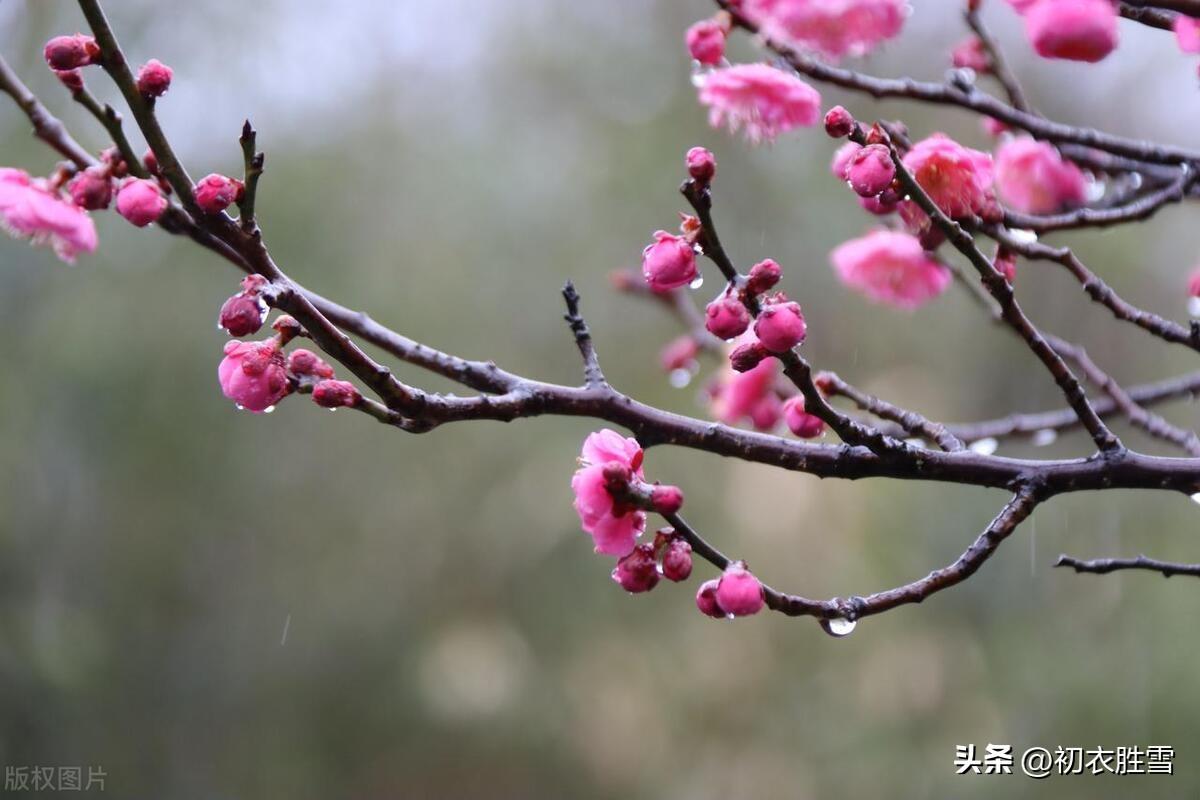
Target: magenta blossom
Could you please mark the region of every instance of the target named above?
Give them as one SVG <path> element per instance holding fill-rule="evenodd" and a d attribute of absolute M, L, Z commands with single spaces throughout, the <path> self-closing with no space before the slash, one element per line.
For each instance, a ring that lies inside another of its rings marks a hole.
<path fill-rule="evenodd" d="M 699 101 L 709 108 L 709 122 L 714 128 L 726 125 L 733 134 L 742 129 L 750 143 L 771 142 L 781 134 L 798 127 L 814 125 L 821 117 L 819 92 L 795 76 L 765 64 L 743 64 L 715 70 L 703 76 L 699 82 Z"/>
<path fill-rule="evenodd" d="M 862 56 L 883 42 L 899 35 L 907 14 L 906 0 L 744 0 L 742 7 L 745 14 L 759 24 L 762 34 L 814 51 L 828 59 L 835 60 L 845 56 Z"/>
<path fill-rule="evenodd" d="M 655 232 L 655 242 L 645 248 L 643 252 L 643 274 L 650 288 L 656 291 L 667 291 L 689 285 L 698 275 L 693 245 L 685 238 L 661 230 Z"/>
<path fill-rule="evenodd" d="M 781 402 L 775 392 L 775 384 L 779 371 L 779 362 L 773 358 L 764 358 L 751 368 L 741 372 L 727 369 L 714 385 L 711 391 L 711 412 L 715 418 L 726 424 L 733 425 L 747 419 L 758 429 L 768 430 L 774 427 L 781 413 Z M 742 345 L 758 343 L 752 334 L 746 334 L 742 340 Z"/>
<path fill-rule="evenodd" d="M 1174 23 L 1174 31 L 1179 48 L 1183 53 L 1194 54 L 1200 53 L 1200 19 L 1181 13 L 1176 16 Z"/>
<path fill-rule="evenodd" d="M 0 168 L 0 227 L 15 237 L 29 239 L 34 245 L 49 245 L 61 260 L 72 264 L 79 252 L 95 252 L 98 242 L 94 223 L 86 211 L 61 197 L 45 180 L 31 178 L 25 171 L 11 168 Z"/>
<path fill-rule="evenodd" d="M 996 186 L 1001 199 L 1015 210 L 1036 214 L 1054 213 L 1064 207 L 1082 205 L 1086 199 L 1087 180 L 1081 170 L 1073 163 L 1063 159 L 1057 150 L 1049 143 L 1037 141 L 1026 135 L 1006 141 L 997 151 L 995 167 Z"/>
<path fill-rule="evenodd" d="M 855 193 L 864 198 L 872 198 L 877 196 L 891 185 L 895 175 L 895 168 L 889 148 L 881 144 L 871 144 L 854 152 L 845 169 L 847 181 Z"/>
<path fill-rule="evenodd" d="M 1100 61 L 1116 48 L 1118 41 L 1118 15 L 1116 4 L 1110 0 L 1036 0 L 1024 11 L 1026 35 L 1037 53 L 1046 58 L 1063 59 L 1088 62 Z"/>
<path fill-rule="evenodd" d="M 842 244 L 831 252 L 831 261 L 836 273 L 844 284 L 861 292 L 874 301 L 906 309 L 913 309 L 941 294 L 951 282 L 951 274 L 947 268 L 929 258 L 916 238 L 906 233 L 883 230 L 878 230 Z"/>
<path fill-rule="evenodd" d="M 686 30 L 685 39 L 688 51 L 692 58 L 702 64 L 712 66 L 719 64 L 724 55 L 727 30 L 716 19 L 707 19 L 695 23 Z"/>
<path fill-rule="evenodd" d="M 612 429 L 603 429 L 588 436 L 584 443 L 580 459 L 580 467 L 574 474 L 571 484 L 575 497 L 574 505 L 580 519 L 583 530 L 593 537 L 596 552 L 621 557 L 633 551 L 637 538 L 645 530 L 646 518 L 643 512 L 618 503 L 609 491 L 605 471 L 610 465 L 621 465 L 636 479 L 644 478 L 642 469 L 643 451 L 635 439 L 623 437 Z"/>
<path fill-rule="evenodd" d="M 219 381 L 224 395 L 235 402 L 240 407 L 258 413 L 266 411 L 271 408 L 290 392 L 290 387 L 285 367 L 283 352 L 277 339 L 272 338 L 260 342 L 228 341 L 224 348 L 225 355 L 218 368 Z"/>
<path fill-rule="evenodd" d="M 982 213 L 992 201 L 993 167 L 990 155 L 963 146 L 943 134 L 936 133 L 915 144 L 903 158 L 903 164 L 943 213 L 952 218 Z"/>

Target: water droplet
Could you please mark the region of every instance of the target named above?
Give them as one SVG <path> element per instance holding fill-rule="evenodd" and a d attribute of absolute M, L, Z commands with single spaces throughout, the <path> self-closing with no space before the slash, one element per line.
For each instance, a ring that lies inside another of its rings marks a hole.
<path fill-rule="evenodd" d="M 1192 501 L 1200 505 L 1200 492 L 1190 495 Z"/>
<path fill-rule="evenodd" d="M 238 411 L 244 411 L 245 407 L 239 403 L 235 403 L 235 409 Z"/>
<path fill-rule="evenodd" d="M 1058 436 L 1057 431 L 1051 428 L 1045 428 L 1035 432 L 1032 438 L 1032 443 L 1038 447 L 1047 446 L 1055 442 Z"/>
<path fill-rule="evenodd" d="M 854 631 L 857 625 L 857 621 L 839 617 L 829 619 L 820 619 L 819 623 L 823 630 L 830 635 L 836 638 L 841 638 L 847 636 Z"/>
<path fill-rule="evenodd" d="M 1106 184 L 1102 181 L 1096 181 L 1094 180 L 1089 182 L 1085 189 L 1085 195 L 1088 203 L 1096 203 L 1104 197 L 1106 190 Z"/>
<path fill-rule="evenodd" d="M 669 383 L 674 388 L 681 389 L 686 387 L 690 384 L 692 377 L 692 372 L 685 368 L 680 368 L 671 371 L 669 375 Z"/>
<path fill-rule="evenodd" d="M 1192 317 L 1200 317 L 1200 297 L 1189 297 L 1187 304 L 1187 308 L 1188 314 Z"/>
<path fill-rule="evenodd" d="M 704 278 L 703 274 L 701 274 L 689 284 L 689 288 L 693 290 L 699 289 L 703 286 L 704 282 Z"/>
<path fill-rule="evenodd" d="M 998 440 L 992 437 L 988 437 L 971 443 L 970 442 L 969 449 L 981 455 L 991 455 L 995 453 L 999 444 Z"/>
<path fill-rule="evenodd" d="M 1010 233 L 1014 239 L 1023 244 L 1032 244 L 1038 242 L 1038 237 L 1036 233 L 1032 231 L 1024 229 L 1010 229 Z"/>
<path fill-rule="evenodd" d="M 272 405 L 264 409 L 263 409 L 262 413 L 267 414 L 273 413 L 276 407 Z"/>
<path fill-rule="evenodd" d="M 922 449 L 925 447 L 925 441 L 921 438 L 909 438 L 904 440 L 905 444 L 909 445 L 911 447 Z"/>

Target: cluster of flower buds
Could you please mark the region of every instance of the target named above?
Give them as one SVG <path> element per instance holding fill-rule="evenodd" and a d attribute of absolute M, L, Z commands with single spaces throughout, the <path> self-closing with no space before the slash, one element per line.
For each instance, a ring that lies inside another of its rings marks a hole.
<path fill-rule="evenodd" d="M 640 593 L 652 590 L 663 576 L 673 582 L 685 581 L 690 575 L 693 567 L 691 546 L 671 528 L 664 528 L 657 531 L 654 542 L 638 544 L 631 552 L 619 559 L 611 574 L 612 580 L 630 593 Z"/>
<path fill-rule="evenodd" d="M 356 407 L 363 399 L 352 383 L 335 379 L 334 369 L 313 352 L 299 347 L 285 354 L 285 347 L 294 339 L 305 334 L 302 327 L 292 316 L 282 315 L 272 325 L 275 335 L 261 341 L 228 341 L 224 348 L 224 356 L 218 368 L 218 378 L 223 394 L 243 409 L 258 413 L 269 412 L 282 399 L 297 389 L 310 389 L 314 403 L 325 408 Z M 233 337 L 252 335 L 260 330 L 267 314 L 267 307 L 262 295 L 269 282 L 260 275 L 249 275 L 241 282 L 242 290 L 225 301 L 221 308 L 218 325 Z"/>
<path fill-rule="evenodd" d="M 754 615 L 759 612 L 765 605 L 764 589 L 761 583 L 747 568 L 744 562 L 737 561 L 729 564 L 720 578 L 707 581 L 700 586 L 696 595 L 696 604 L 699 610 L 706 615 L 715 618 L 729 618 Z"/>

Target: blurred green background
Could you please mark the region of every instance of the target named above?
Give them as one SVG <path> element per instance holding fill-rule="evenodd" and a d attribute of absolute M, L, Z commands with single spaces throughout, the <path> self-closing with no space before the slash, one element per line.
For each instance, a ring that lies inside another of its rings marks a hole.
<path fill-rule="evenodd" d="M 973 580 L 928 602 L 864 621 L 850 638 L 833 640 L 811 622 L 768 614 L 726 625 L 701 617 L 691 602 L 697 579 L 631 598 L 619 590 L 577 526 L 567 482 L 590 421 L 565 419 L 463 424 L 412 437 L 293 398 L 268 417 L 234 412 L 214 380 L 223 339 L 213 320 L 238 275 L 192 244 L 99 213 L 101 252 L 67 268 L 45 251 L 0 238 L 0 764 L 104 766 L 112 796 L 358 798 L 1060 797 L 1197 796 L 1200 583 L 1141 574 L 1081 577 L 1049 568 L 1058 552 L 1200 560 L 1199 509 L 1182 496 L 1119 492 L 1061 497 L 1044 506 Z M 774 256 L 808 315 L 810 359 L 891 400 L 953 422 L 1061 406 L 1058 390 L 1014 338 L 988 325 L 958 290 L 913 315 L 874 306 L 836 284 L 826 253 L 872 224 L 826 170 L 835 145 L 816 129 L 757 150 L 708 128 L 691 86 L 681 31 L 712 8 L 701 0 L 174 3 L 124 0 L 108 10 L 133 61 L 157 57 L 176 69 L 161 115 L 193 175 L 241 170 L 236 133 L 249 115 L 269 156 L 258 207 L 274 256 L 297 280 L 434 345 L 540 378 L 575 383 L 580 370 L 556 294 L 567 277 L 578 284 L 610 380 L 639 399 L 702 416 L 701 384 L 672 389 L 657 363 L 657 350 L 678 331 L 657 309 L 611 291 L 608 271 L 635 264 L 653 229 L 675 226 L 683 151 L 702 143 L 718 154 L 718 220 L 729 250 L 743 263 Z M 835 482 L 664 448 L 648 454 L 648 474 L 683 486 L 693 522 L 775 585 L 812 596 L 860 594 L 911 580 L 956 557 L 1005 500 L 999 491 L 887 481 Z M 1038 106 L 1065 120 L 1193 145 L 1200 117 L 1193 66 L 1165 35 L 1122 23 L 1122 48 L 1098 67 L 1035 61 L 1009 7 L 993 0 L 987 10 Z M 1036 322 L 1086 345 L 1101 364 L 1130 383 L 1193 369 L 1195 356 L 1114 322 L 1053 265 L 1021 265 L 1017 293 Z M 1200 236 L 1191 208 L 1169 208 L 1148 224 L 1066 241 L 1132 302 L 1178 318 Z M 955 744 L 1175 746 L 1176 777 L 1050 778 L 954 776 Z M 43 41 L 85 27 L 74 3 L 2 0 L 0 50 L 89 149 L 106 144 L 40 63 Z M 905 35 L 865 62 L 872 72 L 938 78 L 961 31 L 956 2 L 918 1 Z M 903 116 L 917 137 L 939 129 L 985 147 L 976 119 L 950 111 L 871 101 L 822 88 L 826 106 L 841 101 L 860 117 Z M 0 106 L 0 162 L 45 175 L 55 163 L 8 101 Z M 1083 455 L 1089 442 L 1073 434 L 1046 448 L 1006 442 L 1005 454 Z M 1176 403 L 1167 416 L 1194 426 L 1195 407 Z M 449 385 L 405 368 L 404 377 L 437 390 Z M 98 94 L 115 97 L 99 74 L 87 76 Z M 1136 447 L 1162 449 L 1118 425 Z M 732 54 L 756 57 L 743 38 Z"/>

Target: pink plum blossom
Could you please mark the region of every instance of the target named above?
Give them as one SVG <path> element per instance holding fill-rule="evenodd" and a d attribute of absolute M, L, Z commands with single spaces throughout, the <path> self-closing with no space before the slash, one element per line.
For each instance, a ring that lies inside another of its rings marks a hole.
<path fill-rule="evenodd" d="M 846 142 L 836 150 L 830 164 L 830 169 L 833 175 L 840 180 L 847 181 L 848 169 L 854 157 L 863 147 L 855 142 Z"/>
<path fill-rule="evenodd" d="M 1179 48 L 1183 53 L 1194 54 L 1200 53 L 1200 19 L 1181 13 L 1176 16 L 1174 23 L 1174 31 Z"/>
<path fill-rule="evenodd" d="M 44 179 L 33 179 L 24 171 L 11 168 L 0 168 L 0 227 L 16 238 L 28 238 L 34 245 L 49 245 L 61 260 L 72 264 L 79 252 L 95 252 L 98 242 L 94 223 L 86 211 L 62 197 Z"/>
<path fill-rule="evenodd" d="M 765 601 L 762 584 L 746 567 L 743 562 L 734 562 L 728 565 L 718 583 L 715 596 L 716 602 L 722 611 L 729 615 L 737 617 L 756 614 L 763 608 Z"/>
<path fill-rule="evenodd" d="M 941 294 L 951 282 L 951 273 L 946 267 L 930 259 L 916 238 L 906 233 L 883 230 L 877 230 L 857 239 L 846 242 L 834 249 L 831 254 L 831 261 L 838 276 L 844 284 L 861 292 L 874 301 L 906 309 L 913 309 Z"/>
<path fill-rule="evenodd" d="M 983 212 L 992 198 L 993 170 L 992 160 L 989 155 L 963 146 L 943 134 L 936 133 L 915 144 L 903 158 L 903 164 L 943 213 L 952 218 L 962 217 Z"/>
<path fill-rule="evenodd" d="M 223 394 L 241 407 L 256 413 L 267 411 L 289 393 L 290 387 L 284 363 L 282 350 L 276 337 L 259 342 L 231 341 L 227 342 L 224 349 L 225 356 L 218 367 L 218 375 Z"/>
<path fill-rule="evenodd" d="M 686 238 L 660 230 L 655 232 L 655 241 L 643 251 L 643 274 L 650 288 L 656 291 L 667 291 L 689 285 L 698 275 L 694 248 Z"/>
<path fill-rule="evenodd" d="M 758 23 L 763 34 L 813 51 L 829 59 L 835 60 L 845 56 L 862 56 L 882 42 L 899 34 L 907 14 L 906 0 L 744 0 L 742 7 L 745 14 Z"/>
<path fill-rule="evenodd" d="M 742 130 L 750 143 L 771 142 L 781 134 L 796 128 L 815 124 L 821 117 L 819 92 L 794 75 L 765 64 L 743 64 L 711 71 L 699 79 L 699 101 L 709 108 L 709 122 L 715 128 L 726 124 L 732 133 Z"/>
<path fill-rule="evenodd" d="M 66 71 L 93 64 L 100 55 L 100 49 L 93 37 L 81 34 L 54 37 L 47 42 L 44 48 L 44 56 L 48 65 L 55 71 Z"/>
<path fill-rule="evenodd" d="M 748 419 L 761 428 L 771 428 L 778 419 L 780 401 L 775 394 L 774 388 L 779 372 L 778 360 L 766 357 L 746 371 L 738 372 L 731 368 L 723 373 L 712 389 L 711 400 L 711 412 L 715 418 L 726 424 L 732 425 Z M 750 333 L 744 337 L 743 346 L 757 343 Z"/>
<path fill-rule="evenodd" d="M 889 148 L 881 144 L 872 144 L 855 151 L 845 168 L 846 178 L 851 187 L 860 197 L 869 198 L 877 196 L 891 185 L 895 175 L 895 168 Z"/>
<path fill-rule="evenodd" d="M 340 380 L 326 379 L 318 382 L 314 387 L 312 393 L 312 400 L 319 406 L 329 409 L 335 409 L 345 407 L 356 407 L 362 400 L 362 396 L 352 383 Z"/>
<path fill-rule="evenodd" d="M 695 600 L 698 609 L 707 616 L 720 619 L 726 616 L 717 603 L 716 597 L 716 593 L 719 581 L 715 579 L 702 583 L 697 592 Z"/>
<path fill-rule="evenodd" d="M 1093 62 L 1100 61 L 1116 48 L 1118 41 L 1118 13 L 1115 3 L 1110 0 L 1036 0 L 1024 11 L 1026 36 L 1038 54 L 1046 58 Z"/>
<path fill-rule="evenodd" d="M 1023 135 L 1005 142 L 997 151 L 995 166 L 996 185 L 1000 198 L 1015 210 L 1036 214 L 1054 213 L 1065 206 L 1078 206 L 1086 201 L 1087 180 L 1081 170 L 1073 163 L 1063 159 L 1055 147 Z"/>
<path fill-rule="evenodd" d="M 643 478 L 642 466 L 643 452 L 635 439 L 623 437 L 612 429 L 603 429 L 588 436 L 582 448 L 580 467 L 573 476 L 571 485 L 575 496 L 574 506 L 579 516 L 583 530 L 593 537 L 596 552 L 620 557 L 628 554 L 634 549 L 637 537 L 644 531 L 646 522 L 645 513 L 635 509 L 620 507 L 608 489 L 605 470 L 610 464 L 624 466 L 633 477 Z"/>

